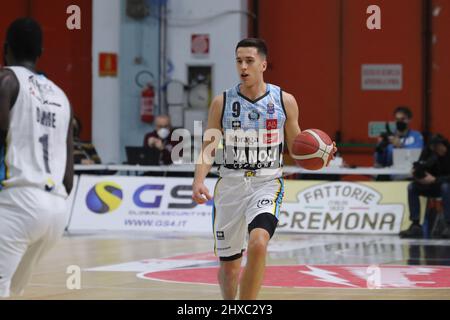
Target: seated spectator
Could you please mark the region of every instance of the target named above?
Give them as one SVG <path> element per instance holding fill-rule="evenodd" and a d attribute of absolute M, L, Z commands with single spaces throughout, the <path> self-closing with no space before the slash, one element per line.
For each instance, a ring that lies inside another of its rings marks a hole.
<path fill-rule="evenodd" d="M 422 153 L 419 161 L 414 164 L 413 174 L 414 180 L 408 187 L 408 197 L 411 225 L 408 229 L 400 233 L 400 237 L 405 238 L 419 238 L 423 237 L 423 230 L 420 224 L 420 205 L 419 196 L 432 197 L 441 197 L 443 202 L 444 217 L 447 225 L 440 236 L 442 238 L 450 238 L 450 145 L 447 139 L 438 134 L 432 137 L 427 147 Z"/>
<path fill-rule="evenodd" d="M 171 137 L 173 130 L 171 126 L 170 120 L 169 116 L 165 115 L 161 115 L 156 117 L 155 122 L 155 130 L 145 135 L 143 144 L 145 148 L 146 147 L 152 148 L 156 152 L 160 152 L 160 161 L 159 161 L 161 165 L 167 165 L 172 164 L 171 154 L 172 148 L 179 142 L 171 141 Z"/>
<path fill-rule="evenodd" d="M 79 119 L 73 116 L 73 124 L 74 146 L 74 164 L 90 165 L 95 164 L 100 164 L 101 160 L 97 153 L 97 152 L 94 146 L 91 142 L 85 142 L 81 141 L 80 136 L 82 128 L 81 123 Z"/>
<path fill-rule="evenodd" d="M 392 133 L 388 132 L 380 137 L 376 148 L 375 157 L 375 167 L 388 167 L 393 165 L 393 148 L 403 148 L 412 149 L 416 148 L 421 149 L 423 148 L 423 139 L 422 134 L 418 131 L 412 130 L 409 128 L 409 124 L 412 118 L 412 113 L 409 108 L 402 106 L 395 109 L 394 114 L 396 122 L 396 130 Z"/>

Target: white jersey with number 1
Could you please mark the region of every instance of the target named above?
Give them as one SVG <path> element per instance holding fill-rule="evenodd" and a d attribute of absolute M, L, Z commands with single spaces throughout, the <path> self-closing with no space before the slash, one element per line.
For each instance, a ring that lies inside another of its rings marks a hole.
<path fill-rule="evenodd" d="M 67 152 L 67 137 L 70 118 L 70 104 L 64 92 L 56 85 L 44 76 L 36 74 L 23 67 L 10 67 L 18 79 L 20 87 L 17 99 L 10 112 L 9 128 L 5 142 L 0 151 L 0 188 L 25 187 L 35 187 L 63 197 L 67 197 L 67 193 L 63 183 L 66 168 Z"/>

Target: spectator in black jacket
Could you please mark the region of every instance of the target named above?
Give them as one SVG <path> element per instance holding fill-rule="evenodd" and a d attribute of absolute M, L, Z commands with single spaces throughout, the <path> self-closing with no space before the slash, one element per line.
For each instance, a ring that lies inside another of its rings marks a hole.
<path fill-rule="evenodd" d="M 73 119 L 74 151 L 74 164 L 90 165 L 97 164 L 101 164 L 101 160 L 92 142 L 82 141 L 80 137 L 82 126 L 80 120 L 74 116 Z"/>
<path fill-rule="evenodd" d="M 410 213 L 411 226 L 407 230 L 400 232 L 400 237 L 405 238 L 421 238 L 423 235 L 422 228 L 420 224 L 420 207 L 419 196 L 432 197 L 441 197 L 443 202 L 443 206 L 446 223 L 447 225 L 440 236 L 442 238 L 450 238 L 450 145 L 448 140 L 438 133 L 432 137 L 428 145 L 421 154 L 419 161 L 414 164 L 413 172 L 414 180 L 408 187 L 408 198 Z"/>
<path fill-rule="evenodd" d="M 145 135 L 144 140 L 143 146 L 150 148 L 151 152 L 159 152 L 159 165 L 168 165 L 172 164 L 172 159 L 171 154 L 173 147 L 179 142 L 171 140 L 171 136 L 173 132 L 173 129 L 171 125 L 170 117 L 167 115 L 158 115 L 155 120 L 155 130 Z"/>

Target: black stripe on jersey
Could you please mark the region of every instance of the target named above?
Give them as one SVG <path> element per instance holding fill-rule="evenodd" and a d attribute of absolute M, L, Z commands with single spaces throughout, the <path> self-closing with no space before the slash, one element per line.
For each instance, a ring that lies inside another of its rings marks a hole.
<path fill-rule="evenodd" d="M 283 95 L 282 94 L 283 92 L 281 88 L 280 89 L 280 98 L 281 104 L 284 114 L 287 120 L 287 115 L 283 99 Z"/>
<path fill-rule="evenodd" d="M 269 88 L 266 93 L 263 95 L 259 97 L 254 100 L 252 100 L 249 98 L 245 96 L 239 91 L 237 91 L 237 93 L 239 96 L 253 104 L 254 104 L 267 96 L 270 92 Z"/>
<path fill-rule="evenodd" d="M 223 121 L 224 115 L 226 104 L 226 91 L 224 91 L 223 94 L 223 106 L 221 118 L 221 126 L 223 130 L 224 127 Z"/>

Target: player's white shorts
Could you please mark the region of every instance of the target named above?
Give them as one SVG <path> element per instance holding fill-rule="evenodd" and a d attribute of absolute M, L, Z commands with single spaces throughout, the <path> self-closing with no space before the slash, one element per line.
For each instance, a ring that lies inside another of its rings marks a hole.
<path fill-rule="evenodd" d="M 38 263 L 41 258 L 54 244 L 62 236 L 67 218 L 67 203 L 65 199 L 33 187 L 14 187 L 0 191 L 0 297 L 6 298 L 12 295 L 21 295 L 24 288 L 30 280 L 34 266 Z"/>
<path fill-rule="evenodd" d="M 284 193 L 284 185 L 283 178 L 257 177 L 221 177 L 217 182 L 214 191 L 213 226 L 213 230 L 215 242 L 214 248 L 216 256 L 224 258 L 234 256 L 241 253 L 246 247 L 248 227 L 257 216 L 266 213 L 270 214 L 277 218 L 272 220 L 277 222 Z"/>

